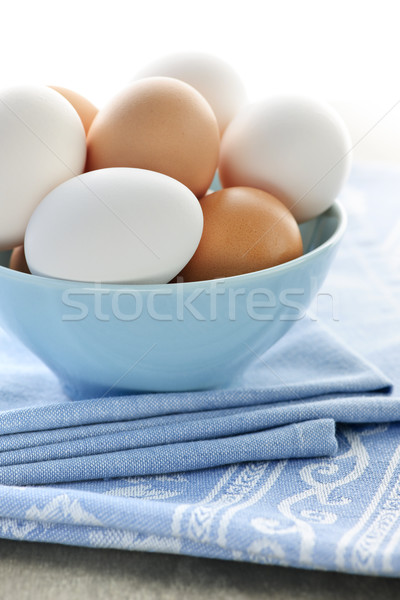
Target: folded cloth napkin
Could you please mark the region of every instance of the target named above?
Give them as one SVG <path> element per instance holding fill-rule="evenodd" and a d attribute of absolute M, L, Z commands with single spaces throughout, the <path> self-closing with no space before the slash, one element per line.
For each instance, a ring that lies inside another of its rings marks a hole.
<path fill-rule="evenodd" d="M 400 405 L 382 402 L 381 398 L 357 398 L 356 402 L 353 396 L 337 399 L 339 395 L 390 391 L 390 383 L 382 373 L 348 348 L 327 329 L 306 317 L 269 352 L 259 358 L 230 388 L 190 393 L 148 394 L 72 402 L 63 397 L 61 402 L 0 412 L 0 484 L 15 485 L 45 484 L 188 471 L 242 462 L 335 455 L 338 447 L 335 432 L 335 421 L 350 422 L 387 421 L 400 419 Z M 23 351 L 18 347 L 16 370 L 20 371 L 17 383 L 20 395 L 24 376 Z M 28 357 L 28 380 L 30 402 L 34 402 L 35 394 L 31 379 L 32 357 Z M 9 381 L 1 393 L 3 406 L 7 396 L 14 399 L 13 382 Z M 46 389 L 46 377 L 52 379 L 51 373 L 44 373 L 37 383 L 41 390 Z M 12 360 L 12 353 L 8 347 L 8 369 Z M 49 385 L 49 398 L 52 402 L 53 385 Z M 336 394 L 331 399 L 323 400 L 328 394 Z M 3 336 L 3 344 L 7 345 L 7 338 Z"/>
<path fill-rule="evenodd" d="M 318 319 L 327 321 L 348 344 L 341 343 L 317 322 L 305 319 L 228 389 L 192 394 L 160 394 L 69 402 L 52 374 L 14 340 L 0 335 L 0 458 L 0 526 L 0 537 L 90 546 L 145 550 L 373 574 L 400 575 L 400 512 L 398 508 L 400 472 L 400 424 L 386 421 L 399 421 L 400 389 L 400 281 L 398 265 L 399 230 L 392 215 L 399 211 L 400 171 L 356 168 L 345 193 L 350 214 L 349 230 L 325 287 L 341 310 L 334 323 L 319 305 Z M 383 394 L 391 389 L 388 379 L 373 364 L 377 364 L 394 383 L 393 396 Z M 296 460 L 270 460 L 275 455 Z M 362 360 L 354 348 L 369 360 Z"/>

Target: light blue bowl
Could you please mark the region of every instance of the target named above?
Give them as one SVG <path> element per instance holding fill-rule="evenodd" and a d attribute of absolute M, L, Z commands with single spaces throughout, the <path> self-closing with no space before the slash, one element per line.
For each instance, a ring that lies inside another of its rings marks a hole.
<path fill-rule="evenodd" d="M 345 211 L 339 203 L 335 203 L 327 212 L 301 226 L 305 254 L 299 258 L 279 266 L 243 275 L 205 282 L 156 285 L 98 285 L 43 278 L 16 272 L 0 265 L 0 324 L 9 332 L 15 335 L 56 373 L 69 396 L 76 399 L 149 391 L 181 391 L 211 388 L 226 385 L 252 362 L 256 356 L 268 349 L 278 340 L 301 318 L 324 280 L 346 226 Z M 5 265 L 8 256 L 2 253 L 0 259 Z"/>

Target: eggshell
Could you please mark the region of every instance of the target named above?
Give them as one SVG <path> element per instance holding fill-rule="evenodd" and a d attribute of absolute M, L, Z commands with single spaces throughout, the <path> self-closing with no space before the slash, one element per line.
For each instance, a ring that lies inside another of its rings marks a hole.
<path fill-rule="evenodd" d="M 232 276 L 268 268 L 299 257 L 303 250 L 300 230 L 292 214 L 278 199 L 261 190 L 245 187 L 236 187 L 221 190 L 206 196 L 200 202 L 204 218 L 204 229 L 200 243 L 193 257 L 180 273 L 180 277 L 185 281 L 197 281 Z"/>
<path fill-rule="evenodd" d="M 11 255 L 9 267 L 10 269 L 29 274 L 31 273 L 27 264 L 23 244 L 14 249 Z"/>
<path fill-rule="evenodd" d="M 25 236 L 25 251 L 28 265 L 32 274 L 77 281 L 119 283 L 166 283 L 179 272 L 192 256 L 198 245 L 202 232 L 203 221 L 202 212 L 197 198 L 182 184 L 167 176 L 147 170 L 128 168 L 110 168 L 83 174 L 60 185 L 44 198 L 31 217 Z"/>
<path fill-rule="evenodd" d="M 219 143 L 218 125 L 215 116 L 206 100 L 193 87 L 175 79 L 161 77 L 144 79 L 133 83 L 117 95 L 107 106 L 100 110 L 93 122 L 88 135 L 88 144 L 87 171 L 109 167 L 135 167 L 152 170 L 171 176 L 185 185 L 198 197 L 203 196 L 212 181 L 218 163 Z"/>
<path fill-rule="evenodd" d="M 247 96 L 244 84 L 237 73 L 230 64 L 218 57 L 210 54 L 197 52 L 188 52 L 184 53 L 177 53 L 165 56 L 151 63 L 138 72 L 135 79 L 154 76 L 163 76 L 175 78 L 183 81 L 192 86 L 201 93 L 209 103 L 216 116 L 221 134 L 233 118 L 247 102 Z"/>
<path fill-rule="evenodd" d="M 272 193 L 285 203 L 299 222 L 306 221 L 325 211 L 332 204 L 339 193 L 349 173 L 352 159 L 350 136 L 343 121 L 333 108 L 321 101 L 299 97 L 280 97 L 270 99 L 244 108 L 229 125 L 222 139 L 219 169 L 220 179 L 224 187 L 239 186 L 253 186 Z"/>
<path fill-rule="evenodd" d="M 74 91 L 63 87 L 55 86 L 48 86 L 59 93 L 70 102 L 70 103 L 77 112 L 80 117 L 86 133 L 87 134 L 94 118 L 98 112 L 98 108 L 91 103 L 88 99 Z"/>
<path fill-rule="evenodd" d="M 5 90 L 0 93 L 0 176 L 0 250 L 6 250 L 22 244 L 27 223 L 33 211 L 45 195 L 62 182 L 81 173 L 85 165 L 86 147 L 85 133 L 80 118 L 69 102 L 58 93 L 44 86 L 22 86 Z"/>

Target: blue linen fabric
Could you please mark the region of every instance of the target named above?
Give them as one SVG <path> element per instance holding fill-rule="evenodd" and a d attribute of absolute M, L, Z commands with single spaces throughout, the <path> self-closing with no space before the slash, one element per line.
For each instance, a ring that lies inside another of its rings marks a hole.
<path fill-rule="evenodd" d="M 73 402 L 62 396 L 59 402 L 40 406 L 31 406 L 0 412 L 0 484 L 15 485 L 47 484 L 144 475 L 171 473 L 252 461 L 327 456 L 337 453 L 335 420 L 358 422 L 395 420 L 399 418 L 400 408 L 367 400 L 367 411 L 361 398 L 355 404 L 352 395 L 334 406 L 335 398 L 322 404 L 320 400 L 329 394 L 344 395 L 390 391 L 390 382 L 381 372 L 345 346 L 333 335 L 314 320 L 301 321 L 272 351 L 262 356 L 229 389 L 184 393 L 148 394 Z M 15 397 L 5 389 L 2 398 Z M 18 379 L 20 397 L 23 372 Z M 30 386 L 28 392 L 30 403 L 34 391 Z M 39 384 L 42 389 L 46 386 L 43 377 Z"/>
<path fill-rule="evenodd" d="M 0 339 L 0 537 L 89 546 L 176 553 L 310 568 L 398 576 L 400 572 L 400 423 L 400 345 L 400 219 L 400 172 L 385 167 L 357 165 L 342 197 L 350 216 L 348 231 L 331 272 L 310 313 L 228 389 L 188 394 L 164 394 L 69 402 L 53 375 L 20 345 L 3 334 Z"/>

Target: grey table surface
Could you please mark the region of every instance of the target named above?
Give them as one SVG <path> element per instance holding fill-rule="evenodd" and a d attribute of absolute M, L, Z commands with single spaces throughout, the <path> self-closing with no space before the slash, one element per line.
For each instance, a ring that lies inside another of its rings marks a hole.
<path fill-rule="evenodd" d="M 400 579 L 392 579 L 303 570 L 181 556 L 112 550 L 103 550 L 4 540 L 0 540 L 0 600 L 12 600 L 63 600 L 69 599 L 95 600 L 155 599 L 159 600 L 176 599 L 238 600 L 243 598 L 256 599 L 286 600 L 291 599 L 358 600 L 362 599 L 387 600 L 400 599 Z"/>

